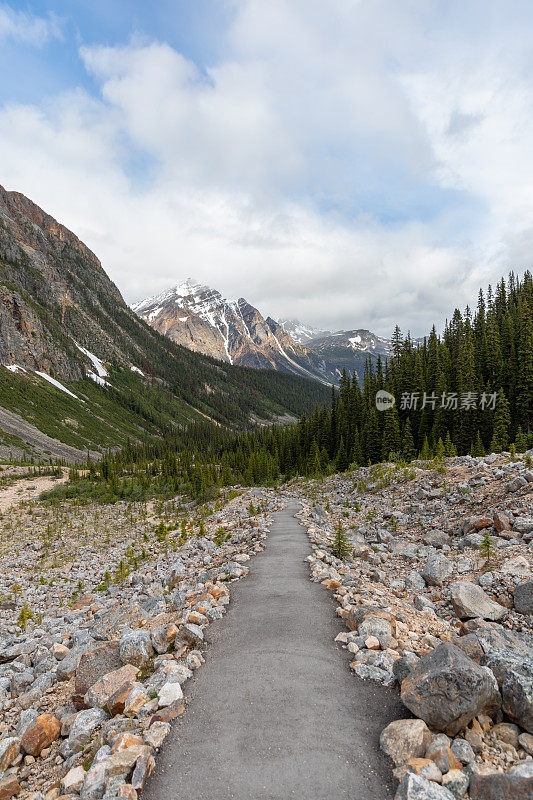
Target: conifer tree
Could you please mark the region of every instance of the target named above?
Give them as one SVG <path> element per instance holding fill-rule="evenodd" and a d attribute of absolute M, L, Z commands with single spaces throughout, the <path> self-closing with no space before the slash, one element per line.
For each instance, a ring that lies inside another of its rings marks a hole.
<path fill-rule="evenodd" d="M 385 411 L 385 422 L 382 441 L 382 454 L 383 460 L 388 460 L 392 454 L 400 452 L 400 431 L 397 411 L 395 407 Z"/>
<path fill-rule="evenodd" d="M 510 424 L 510 417 L 509 404 L 504 394 L 503 389 L 499 389 L 494 418 L 493 435 L 491 443 L 491 452 L 500 452 L 506 448 L 508 444 L 508 432 Z"/>
<path fill-rule="evenodd" d="M 408 462 L 413 460 L 416 454 L 410 420 L 407 418 L 404 425 L 402 437 L 401 453 L 403 458 Z"/>
<path fill-rule="evenodd" d="M 340 560 L 344 560 L 347 559 L 350 553 L 350 543 L 344 531 L 341 521 L 339 521 L 336 528 L 332 552 L 334 556 Z"/>
<path fill-rule="evenodd" d="M 343 436 L 341 436 L 338 450 L 336 456 L 335 462 L 337 471 L 342 472 L 346 471 L 349 466 L 348 452 L 347 454 Z"/>

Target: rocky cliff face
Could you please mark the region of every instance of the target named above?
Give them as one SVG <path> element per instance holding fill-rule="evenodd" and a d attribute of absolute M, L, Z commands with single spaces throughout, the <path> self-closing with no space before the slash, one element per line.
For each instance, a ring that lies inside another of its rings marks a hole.
<path fill-rule="evenodd" d="M 157 331 L 169 337 L 175 342 L 193 350 L 230 363 L 261 369 L 273 369 L 314 378 L 321 381 L 330 382 L 333 377 L 327 363 L 303 346 L 296 344 L 284 328 L 270 317 L 264 318 L 260 312 L 243 298 L 233 302 L 228 301 L 216 290 L 188 279 L 182 283 L 162 293 L 134 305 L 133 310 Z"/>
<path fill-rule="evenodd" d="M 72 233 L 24 196 L 16 192 L 7 192 L 0 186 L 0 363 L 7 365 L 16 364 L 28 369 L 40 370 L 73 380 L 81 378 L 85 374 L 84 359 L 74 342 L 98 349 L 101 358 L 120 358 L 123 353 L 123 336 L 112 335 L 117 328 L 114 312 L 115 308 L 126 314 L 130 313 L 117 288 L 107 276 L 95 255 Z"/>

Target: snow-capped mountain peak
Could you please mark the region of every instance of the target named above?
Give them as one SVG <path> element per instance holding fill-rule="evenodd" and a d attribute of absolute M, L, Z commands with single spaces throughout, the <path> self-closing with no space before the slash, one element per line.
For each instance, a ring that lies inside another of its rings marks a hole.
<path fill-rule="evenodd" d="M 331 335 L 331 331 L 319 329 L 303 323 L 296 319 L 280 319 L 280 324 L 286 332 L 290 335 L 294 342 L 298 344 L 304 345 L 313 339 L 326 336 Z"/>

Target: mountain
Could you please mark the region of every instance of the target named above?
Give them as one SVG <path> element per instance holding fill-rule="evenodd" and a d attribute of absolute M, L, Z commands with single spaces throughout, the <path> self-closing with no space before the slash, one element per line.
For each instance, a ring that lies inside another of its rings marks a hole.
<path fill-rule="evenodd" d="M 307 345 L 312 339 L 320 338 L 332 335 L 332 331 L 318 329 L 302 323 L 296 319 L 279 319 L 280 324 L 296 344 Z"/>
<path fill-rule="evenodd" d="M 348 330 L 344 330 L 311 339 L 308 343 L 308 347 L 327 358 L 331 358 L 333 353 L 343 350 L 385 357 L 389 356 L 392 353 L 390 340 L 380 337 L 365 329 Z"/>
<path fill-rule="evenodd" d="M 264 372 L 226 365 L 179 346 L 152 329 L 127 306 L 119 291 L 105 273 L 96 255 L 71 232 L 23 195 L 0 188 L 0 399 L 0 457 L 9 450 L 18 454 L 65 453 L 63 446 L 73 448 L 69 459 L 86 450 L 120 446 L 130 439 L 142 440 L 149 436 L 160 436 L 206 419 L 233 429 L 300 415 L 328 396 L 327 390 L 313 381 L 276 372 Z"/>
<path fill-rule="evenodd" d="M 190 278 L 170 289 L 136 304 L 131 308 L 153 328 L 176 343 L 195 351 L 229 363 L 260 369 L 271 369 L 315 379 L 327 384 L 337 379 L 335 370 L 314 352 L 295 342 L 283 326 L 270 317 L 264 318 L 260 312 L 243 298 L 233 301 L 226 300 L 216 289 L 197 283 Z"/>

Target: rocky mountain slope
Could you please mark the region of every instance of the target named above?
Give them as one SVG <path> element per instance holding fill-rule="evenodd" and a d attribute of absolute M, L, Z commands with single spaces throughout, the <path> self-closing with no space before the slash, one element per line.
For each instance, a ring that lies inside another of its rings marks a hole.
<path fill-rule="evenodd" d="M 97 258 L 77 237 L 23 195 L 0 189 L 0 405 L 59 441 L 85 451 L 87 447 L 120 445 L 128 438 L 159 434 L 162 429 L 208 418 L 225 425 L 245 427 L 255 418 L 266 421 L 289 414 L 296 416 L 304 410 L 297 399 L 300 395 L 308 409 L 328 394 L 311 381 L 298 382 L 287 375 L 268 376 L 230 366 L 222 370 L 219 364 L 177 346 L 145 324 L 125 303 L 119 291 L 106 274 Z M 0 438 L 0 445 L 22 448 L 24 442 L 39 451 L 38 443 L 6 431 Z"/>
<path fill-rule="evenodd" d="M 295 343 L 303 345 L 306 345 L 314 339 L 332 335 L 332 332 L 327 330 L 322 330 L 303 323 L 296 319 L 280 319 L 279 321 L 284 330 L 289 334 Z"/>
<path fill-rule="evenodd" d="M 390 355 L 390 344 L 389 340 L 379 337 L 364 329 L 358 329 L 347 331 L 340 331 L 308 341 L 306 346 L 315 353 L 327 363 L 334 364 L 341 374 L 344 368 L 350 374 L 356 373 L 362 378 L 366 361 L 369 357 L 373 358 L 379 356 L 383 359 Z"/>
<path fill-rule="evenodd" d="M 272 369 L 313 378 L 323 382 L 330 382 L 335 379 L 335 372 L 324 360 L 294 341 L 282 326 L 270 317 L 264 318 L 260 312 L 243 298 L 233 301 L 226 300 L 217 290 L 189 279 L 168 290 L 134 305 L 133 310 L 153 328 L 173 341 L 190 349 L 230 363 L 261 369 Z"/>
<path fill-rule="evenodd" d="M 215 289 L 188 279 L 182 283 L 134 305 L 133 310 L 153 328 L 173 341 L 190 349 L 230 363 L 262 369 L 273 369 L 313 378 L 326 383 L 337 384 L 344 368 L 351 374 L 356 373 L 362 380 L 366 358 L 378 355 L 387 356 L 390 352 L 389 341 L 374 335 L 368 330 L 340 331 L 336 333 L 322 331 L 294 320 L 275 321 L 272 317 L 265 317 L 243 298 L 233 301 L 227 300 Z"/>

